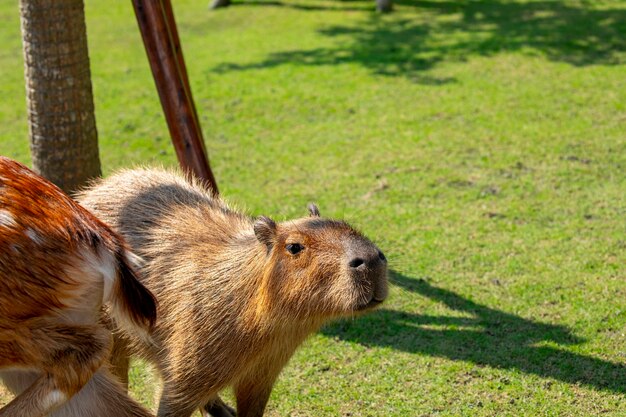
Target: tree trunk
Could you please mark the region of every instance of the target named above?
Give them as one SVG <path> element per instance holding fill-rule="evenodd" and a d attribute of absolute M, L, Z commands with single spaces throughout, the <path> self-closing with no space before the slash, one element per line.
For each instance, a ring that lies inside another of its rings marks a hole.
<path fill-rule="evenodd" d="M 376 7 L 378 12 L 382 12 L 384 13 L 391 12 L 393 8 L 393 4 L 392 0 L 376 0 Z"/>
<path fill-rule="evenodd" d="M 83 0 L 20 0 L 20 7 L 25 66 L 25 72 L 31 154 L 35 171 L 49 179 L 67 192 L 74 191 L 88 180 L 101 174 L 89 63 Z"/>
<path fill-rule="evenodd" d="M 210 4 L 209 5 L 209 9 L 214 9 L 226 7 L 230 5 L 231 4 L 231 0 L 212 0 Z"/>

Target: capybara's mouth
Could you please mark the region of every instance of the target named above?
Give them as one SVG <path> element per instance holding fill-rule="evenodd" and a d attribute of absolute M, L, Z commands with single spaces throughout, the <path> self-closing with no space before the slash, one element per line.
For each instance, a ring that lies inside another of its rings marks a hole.
<path fill-rule="evenodd" d="M 357 307 L 357 311 L 362 311 L 371 309 L 377 306 L 382 303 L 385 299 L 380 299 L 372 298 L 370 301 Z"/>

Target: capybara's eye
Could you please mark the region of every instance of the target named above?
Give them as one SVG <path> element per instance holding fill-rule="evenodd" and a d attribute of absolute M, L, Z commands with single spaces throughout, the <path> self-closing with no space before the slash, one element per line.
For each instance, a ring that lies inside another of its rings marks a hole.
<path fill-rule="evenodd" d="M 297 243 L 292 243 L 294 244 L 288 244 L 286 245 L 286 249 L 290 254 L 294 255 L 298 253 L 304 249 L 304 248 L 301 244 Z"/>

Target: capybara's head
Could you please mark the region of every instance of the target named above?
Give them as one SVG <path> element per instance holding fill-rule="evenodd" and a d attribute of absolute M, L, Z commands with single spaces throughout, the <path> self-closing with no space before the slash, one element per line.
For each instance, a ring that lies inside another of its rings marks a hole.
<path fill-rule="evenodd" d="M 321 218 L 317 207 L 312 204 L 308 207 L 311 216 L 278 224 L 266 217 L 261 217 L 254 223 L 254 230 L 257 240 L 266 247 L 265 282 L 268 303 L 286 313 L 300 317 L 315 317 L 326 318 L 349 315 L 375 307 L 387 297 L 387 261 L 383 253 L 369 240 L 346 223 L 342 221 Z"/>

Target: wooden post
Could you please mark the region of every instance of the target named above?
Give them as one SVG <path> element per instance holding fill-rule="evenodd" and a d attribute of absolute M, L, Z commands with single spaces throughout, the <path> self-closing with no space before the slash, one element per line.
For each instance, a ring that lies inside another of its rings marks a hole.
<path fill-rule="evenodd" d="M 210 167 L 196 110 L 192 96 L 185 64 L 170 0 L 132 0 L 141 33 L 172 140 L 180 164 L 183 170 L 191 172 L 206 182 L 214 195 L 218 195 L 218 188 Z"/>

